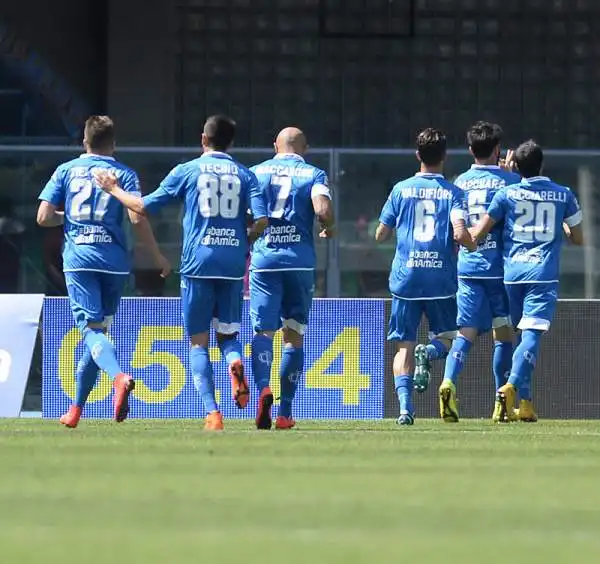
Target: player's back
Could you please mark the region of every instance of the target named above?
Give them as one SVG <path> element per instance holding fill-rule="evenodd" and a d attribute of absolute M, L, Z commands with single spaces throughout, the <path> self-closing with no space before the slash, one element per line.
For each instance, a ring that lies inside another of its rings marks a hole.
<path fill-rule="evenodd" d="M 315 215 L 312 200 L 315 194 L 329 194 L 326 174 L 321 170 L 307 163 L 299 154 L 280 154 L 252 168 L 266 197 L 269 222 L 269 226 L 254 245 L 252 256 L 252 270 L 291 270 L 298 269 L 309 270 L 314 268 L 316 262 L 313 231 Z"/>
<path fill-rule="evenodd" d="M 468 226 L 474 226 L 480 222 L 487 210 L 496 192 L 503 187 L 520 182 L 520 175 L 507 171 L 496 165 L 481 165 L 473 164 L 470 169 L 457 177 L 454 184 L 463 190 L 468 222 Z M 499 224 L 494 227 L 483 241 L 478 246 L 477 251 L 468 251 L 462 247 L 459 252 L 458 263 L 458 276 L 462 278 L 503 278 L 503 272 L 502 235 L 503 225 Z"/>
<path fill-rule="evenodd" d="M 64 272 L 82 270 L 128 274 L 130 267 L 129 253 L 125 234 L 123 229 L 124 209 L 119 202 L 96 186 L 93 176 L 94 169 L 108 169 L 118 178 L 119 182 L 127 191 L 139 193 L 139 182 L 136 173 L 110 156 L 86 154 L 59 166 L 39 198 L 44 199 L 52 192 L 62 194 L 65 218 L 64 226 L 65 234 L 65 243 L 63 251 Z"/>
<path fill-rule="evenodd" d="M 214 151 L 205 153 L 200 157 L 180 165 L 173 170 L 166 181 L 172 176 L 176 176 L 181 188 L 184 201 L 183 242 L 181 274 L 192 277 L 234 279 L 243 279 L 248 248 L 246 218 L 246 212 L 250 205 L 251 190 L 257 190 L 255 177 L 248 169 L 236 161 L 228 154 Z"/>
<path fill-rule="evenodd" d="M 509 283 L 530 282 L 557 282 L 559 278 L 560 264 L 560 255 L 563 238 L 563 222 L 574 224 L 579 222 L 581 213 L 576 198 L 569 188 L 556 184 L 546 177 L 539 176 L 532 178 L 524 179 L 517 184 L 505 187 L 501 192 L 501 205 L 505 206 L 505 216 L 503 233 L 504 243 L 504 257 L 505 281 Z M 493 217 L 492 205 L 490 213 Z"/>
<path fill-rule="evenodd" d="M 394 187 L 382 214 L 381 222 L 388 225 L 391 219 L 395 217 L 397 244 L 390 277 L 390 290 L 393 295 L 406 299 L 425 299 L 453 297 L 457 290 L 456 265 L 456 248 L 453 237 L 452 216 L 455 209 L 460 217 L 464 217 L 461 190 L 438 174 L 417 173 L 414 177 L 404 180 Z"/>

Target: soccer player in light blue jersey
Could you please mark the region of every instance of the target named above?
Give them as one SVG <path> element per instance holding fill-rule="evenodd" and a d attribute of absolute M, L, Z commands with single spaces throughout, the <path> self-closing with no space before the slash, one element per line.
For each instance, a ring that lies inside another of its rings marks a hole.
<path fill-rule="evenodd" d="M 466 217 L 462 191 L 444 178 L 442 171 L 446 154 L 446 136 L 436 129 L 427 128 L 417 136 L 417 158 L 421 164 L 419 173 L 395 185 L 381 212 L 375 240 L 384 242 L 396 231 L 397 245 L 389 280 L 392 297 L 392 309 L 389 325 L 388 340 L 397 341 L 397 352 L 393 361 L 394 382 L 400 405 L 399 425 L 411 425 L 415 422 L 412 398 L 413 386 L 422 393 L 429 385 L 431 361 L 445 358 L 456 331 L 456 294 L 457 288 L 456 243 L 475 248 L 465 224 Z M 417 333 L 423 314 L 429 320 L 430 344 L 415 346 Z"/>
<path fill-rule="evenodd" d="M 458 333 L 446 360 L 444 378 L 439 391 L 440 399 L 440 415 L 445 422 L 458 422 L 459 416 L 456 401 L 456 384 L 470 350 L 477 336 L 493 329 L 494 344 L 493 369 L 496 390 L 505 384 L 510 371 L 513 349 L 507 297 L 503 281 L 502 228 L 500 224 L 495 226 L 473 253 L 462 247 L 459 252 L 458 265 L 457 321 Z M 459 176 L 453 183 L 464 191 L 469 226 L 475 226 L 482 218 L 497 191 L 504 186 L 520 182 L 518 175 L 499 166 L 502 130 L 498 125 L 486 122 L 476 122 L 467 133 L 469 149 L 475 161 L 469 170 Z M 529 397 L 522 396 L 528 401 L 523 404 L 523 415 L 533 418 L 534 414 Z M 521 389 L 521 393 L 528 396 L 528 392 Z"/>
<path fill-rule="evenodd" d="M 252 345 L 252 363 L 255 381 L 260 393 L 257 410 L 256 425 L 258 429 L 270 429 L 272 425 L 271 407 L 273 403 L 273 395 L 269 386 L 273 353 L 273 338 L 276 331 L 282 326 L 284 347 L 280 369 L 281 401 L 275 425 L 277 429 L 291 429 L 295 424 L 292 414 L 292 405 L 304 364 L 303 336 L 307 327 L 314 289 L 314 270 L 316 261 L 313 234 L 315 215 L 321 226 L 320 237 L 333 237 L 334 220 L 328 181 L 325 172 L 307 163 L 303 157 L 308 148 L 305 136 L 299 129 L 291 127 L 280 131 L 275 143 L 276 156 L 252 168 L 267 201 L 269 226 L 253 246 L 250 270 L 250 301 L 252 322 L 255 333 Z"/>
<path fill-rule="evenodd" d="M 99 369 L 104 370 L 113 381 L 114 391 L 114 419 L 118 422 L 125 420 L 129 411 L 129 395 L 135 384 L 131 377 L 123 373 L 116 356 L 115 348 L 106 335 L 118 307 L 130 270 L 129 253 L 123 227 L 123 206 L 114 198 L 99 189 L 94 180 L 95 171 L 106 171 L 117 179 L 129 195 L 140 195 L 139 181 L 135 172 L 114 159 L 113 154 L 115 147 L 114 124 L 108 116 L 92 116 L 86 121 L 84 136 L 85 154 L 59 166 L 39 196 L 40 203 L 37 218 L 38 224 L 44 228 L 64 224 L 63 266 L 70 303 L 75 321 L 82 334 L 86 348 L 76 370 L 76 400 L 67 413 L 61 417 L 60 422 L 71 429 L 78 425 L 85 403 L 97 380 Z M 152 254 L 164 277 L 170 272 L 170 266 L 159 250 L 147 219 L 130 211 L 129 218 L 142 242 Z M 64 214 L 56 210 L 64 205 Z"/>
<path fill-rule="evenodd" d="M 181 292 L 184 326 L 191 340 L 190 362 L 194 384 L 201 398 L 207 415 L 205 430 L 223 430 L 223 419 L 216 402 L 213 370 L 209 355 L 209 330 L 212 322 L 221 352 L 229 366 L 233 399 L 238 408 L 245 409 L 249 400 L 249 390 L 242 360 L 242 347 L 238 337 L 241 321 L 243 281 L 250 240 L 255 239 L 267 225 L 265 200 L 259 189 L 255 175 L 226 153 L 234 140 L 235 122 L 226 116 L 212 116 L 205 123 L 202 136 L 203 156 L 179 165 L 171 171 L 155 191 L 142 199 L 120 188 L 114 177 L 103 175 L 97 179 L 104 189 L 130 209 L 140 214 L 150 213 L 169 203 L 183 201 L 184 208 L 183 227 L 183 244 L 181 264 Z M 254 222 L 247 234 L 246 213 L 250 208 Z"/>
<path fill-rule="evenodd" d="M 514 154 L 516 168 L 523 178 L 520 183 L 504 187 L 497 192 L 482 220 L 471 230 L 474 240 L 483 241 L 496 224 L 503 221 L 504 279 L 508 295 L 510 316 L 514 327 L 520 331 L 520 342 L 514 351 L 510 376 L 507 383 L 498 389 L 496 401 L 495 419 L 502 423 L 515 420 L 514 409 L 516 392 L 524 386 L 529 387 L 543 335 L 550 327 L 558 299 L 558 289 L 563 231 L 571 242 L 578 245 L 583 244 L 582 224 L 582 214 L 576 197 L 569 188 L 556 184 L 541 174 L 543 166 L 543 151 L 539 145 L 530 140 L 519 146 Z"/>

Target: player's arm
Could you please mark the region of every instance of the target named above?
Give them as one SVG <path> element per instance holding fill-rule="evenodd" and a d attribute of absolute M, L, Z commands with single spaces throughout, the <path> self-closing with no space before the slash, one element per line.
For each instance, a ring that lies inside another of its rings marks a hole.
<path fill-rule="evenodd" d="M 582 225 L 582 214 L 577 199 L 573 193 L 569 191 L 569 198 L 567 204 L 566 216 L 563 222 L 563 230 L 568 239 L 572 244 L 580 246 L 584 244 L 584 241 Z"/>
<path fill-rule="evenodd" d="M 450 218 L 453 229 L 453 235 L 455 242 L 469 250 L 476 250 L 477 244 L 473 239 L 466 225 L 467 214 L 463 190 L 459 189 L 455 189 L 451 202 Z"/>
<path fill-rule="evenodd" d="M 267 201 L 265 194 L 266 187 L 261 184 L 253 172 L 249 172 L 249 176 L 248 180 L 250 184 L 249 188 L 250 204 L 249 213 L 247 218 L 248 232 L 248 239 L 251 245 L 257 240 L 264 231 L 268 225 Z"/>
<path fill-rule="evenodd" d="M 474 241 L 478 242 L 484 239 L 494 226 L 497 223 L 503 219 L 506 215 L 507 203 L 506 195 L 504 190 L 499 190 L 494 196 L 486 213 L 478 224 L 469 230 Z"/>
<path fill-rule="evenodd" d="M 63 172 L 59 167 L 54 173 L 42 191 L 39 197 L 40 202 L 37 214 L 37 223 L 42 227 L 54 227 L 63 225 L 64 221 L 64 212 L 58 211 L 58 207 L 64 204 L 65 194 L 65 190 Z"/>
<path fill-rule="evenodd" d="M 335 221 L 331 193 L 328 183 L 327 175 L 323 171 L 319 170 L 316 174 L 311 191 L 311 198 L 314 211 L 320 226 L 320 230 L 319 237 L 324 238 L 332 238 L 334 234 Z"/>
<path fill-rule="evenodd" d="M 169 274 L 171 270 L 171 266 L 169 262 L 161 252 L 155 237 L 150 223 L 146 217 L 133 211 L 128 209 L 128 216 L 134 230 L 136 239 L 148 250 L 156 266 L 161 272 L 161 277 L 166 278 Z M 136 174 L 132 173 L 125 178 L 124 185 L 124 191 L 131 195 L 137 196 L 141 196 L 140 185 L 139 180 Z"/>
<path fill-rule="evenodd" d="M 399 202 L 397 201 L 399 197 L 399 192 L 392 190 L 382 209 L 379 220 L 379 224 L 375 233 L 375 238 L 376 242 L 381 243 L 386 241 L 391 237 L 393 232 L 396 227 L 396 223 L 399 211 Z"/>

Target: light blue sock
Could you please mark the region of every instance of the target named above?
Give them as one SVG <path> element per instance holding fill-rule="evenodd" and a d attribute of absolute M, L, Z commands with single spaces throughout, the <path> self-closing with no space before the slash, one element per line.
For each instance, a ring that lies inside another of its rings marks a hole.
<path fill-rule="evenodd" d="M 303 369 L 304 361 L 304 348 L 284 347 L 280 368 L 280 378 L 281 394 L 279 411 L 279 415 L 288 418 L 292 416 L 292 405 L 297 389 L 299 380 Z"/>
<path fill-rule="evenodd" d="M 462 370 L 468 354 L 473 344 L 467 339 L 460 334 L 454 341 L 446 360 L 445 366 L 444 379 L 451 380 L 455 385 L 457 382 L 458 376 Z"/>
<path fill-rule="evenodd" d="M 75 405 L 81 408 L 83 408 L 97 380 L 99 373 L 98 367 L 93 360 L 91 354 L 90 350 L 86 347 L 77 367 L 76 374 L 76 394 Z"/>
<path fill-rule="evenodd" d="M 527 379 L 523 379 L 521 383 L 520 388 L 518 388 L 518 399 L 521 400 L 532 401 L 531 386 L 531 376 Z"/>
<path fill-rule="evenodd" d="M 543 334 L 543 332 L 538 330 L 528 329 L 522 332 L 522 338 L 520 343 L 514 352 L 513 357 L 511 373 L 508 382 L 518 390 L 523 386 L 530 386 L 531 378 L 536 362 Z"/>
<path fill-rule="evenodd" d="M 438 339 L 433 339 L 426 347 L 426 349 L 429 360 L 438 360 L 446 358 L 448 354 L 448 348 L 443 342 Z"/>
<path fill-rule="evenodd" d="M 414 416 L 414 409 L 412 401 L 413 387 L 413 378 L 408 375 L 394 376 L 395 388 L 400 407 L 400 415 L 407 414 Z"/>
<path fill-rule="evenodd" d="M 214 411 L 218 411 L 215 395 L 215 389 L 213 371 L 208 349 L 204 347 L 197 347 L 193 346 L 190 351 L 190 362 L 194 385 L 201 398 L 205 410 L 207 414 Z"/>
<path fill-rule="evenodd" d="M 241 360 L 242 356 L 242 345 L 240 341 L 236 337 L 229 339 L 220 341 L 219 346 L 222 356 L 226 361 L 228 365 L 237 360 Z"/>
<path fill-rule="evenodd" d="M 90 350 L 92 359 L 99 368 L 108 374 L 112 381 L 123 372 L 117 360 L 115 347 L 110 341 L 101 329 L 92 328 L 88 328 L 83 331 L 83 336 L 86 347 Z"/>
<path fill-rule="evenodd" d="M 260 392 L 270 384 L 271 368 L 273 357 L 273 340 L 265 335 L 258 334 L 254 336 L 252 343 L 252 367 L 255 384 Z"/>
<path fill-rule="evenodd" d="M 496 389 L 496 390 L 506 384 L 511 371 L 513 351 L 513 346 L 511 342 L 505 342 L 495 341 L 493 355 L 493 371 Z"/>

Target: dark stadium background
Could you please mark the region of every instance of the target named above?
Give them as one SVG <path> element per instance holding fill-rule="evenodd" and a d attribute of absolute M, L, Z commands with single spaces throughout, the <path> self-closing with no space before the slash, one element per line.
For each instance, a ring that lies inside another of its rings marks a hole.
<path fill-rule="evenodd" d="M 340 228 L 338 240 L 319 247 L 318 293 L 325 297 L 386 297 L 387 269 L 393 248 L 374 248 L 370 235 L 381 205 L 394 181 L 415 171 L 411 145 L 418 129 L 431 125 L 444 129 L 453 148 L 446 170 L 450 178 L 470 164 L 463 148 L 466 127 L 478 118 L 496 121 L 505 129 L 507 146 L 532 136 L 548 149 L 547 174 L 577 190 L 588 218 L 589 249 L 564 251 L 561 296 L 569 298 L 598 298 L 595 235 L 597 193 L 594 188 L 600 160 L 600 126 L 597 109 L 600 102 L 600 2 L 593 0 L 76 0 L 23 0 L 0 5 L 0 217 L 9 218 L 0 231 L 0 291 L 64 293 L 57 262 L 60 231 L 41 231 L 34 225 L 37 193 L 58 162 L 78 152 L 82 121 L 89 113 L 109 113 L 116 121 L 122 160 L 138 170 L 146 191 L 151 189 L 173 165 L 194 152 L 203 118 L 214 112 L 228 112 L 239 122 L 238 157 L 249 164 L 267 156 L 276 131 L 291 123 L 303 128 L 316 149 L 311 160 L 327 169 L 333 182 Z M 578 385 L 577 380 L 597 371 L 599 353 L 590 346 L 598 331 L 597 303 L 564 303 L 545 349 L 542 369 L 555 381 L 557 398 L 569 393 L 580 411 L 556 416 L 591 416 L 585 397 L 597 397 L 598 390 Z M 175 278 L 162 288 L 142 251 L 136 248 L 132 295 L 175 295 L 179 286 Z M 176 264 L 178 235 L 176 211 L 159 217 L 154 224 L 158 237 Z M 39 350 L 32 372 L 25 408 L 39 409 Z M 489 397 L 487 355 L 477 355 L 466 378 L 485 377 L 481 389 Z M 464 396 L 463 414 L 481 412 L 481 398 Z M 570 341 L 569 363 L 565 367 L 564 334 Z"/>

